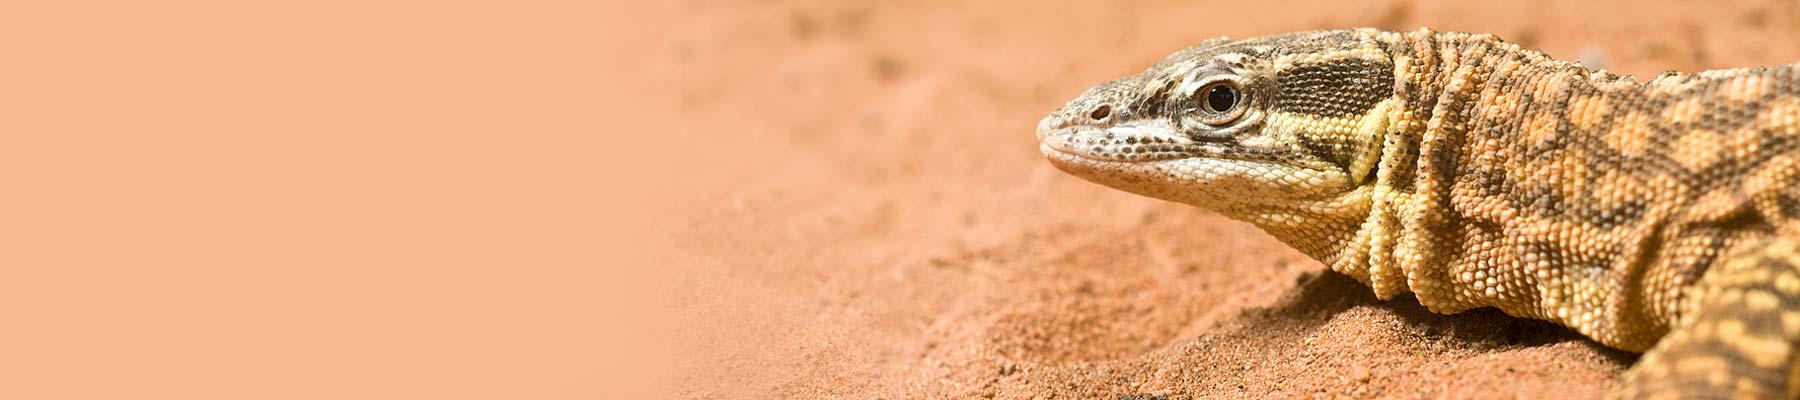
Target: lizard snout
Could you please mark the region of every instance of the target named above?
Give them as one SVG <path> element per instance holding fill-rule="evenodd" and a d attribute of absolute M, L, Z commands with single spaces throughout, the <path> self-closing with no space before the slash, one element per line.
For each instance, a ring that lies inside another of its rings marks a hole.
<path fill-rule="evenodd" d="M 1111 104 L 1102 103 L 1100 104 L 1072 104 L 1054 112 L 1039 121 L 1037 128 L 1037 137 L 1041 142 L 1058 130 L 1080 125 L 1101 125 L 1113 121 L 1113 108 Z"/>

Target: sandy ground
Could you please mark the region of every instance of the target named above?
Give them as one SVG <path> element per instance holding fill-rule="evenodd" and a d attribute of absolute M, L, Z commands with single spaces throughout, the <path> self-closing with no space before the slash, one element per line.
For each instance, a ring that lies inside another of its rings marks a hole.
<path fill-rule="evenodd" d="M 1040 158 L 1031 132 L 1038 118 L 1088 87 L 1139 70 L 1177 49 L 1213 36 L 1244 37 L 1298 30 L 1360 26 L 1488 32 L 1550 53 L 1645 78 L 1665 69 L 1695 69 L 1800 62 L 1800 2 L 1730 1 L 1697 8 L 1670 1 L 1440 3 L 1393 1 L 1301 2 L 899 2 L 759 1 L 672 3 L 679 18 L 655 22 L 662 34 L 629 39 L 656 101 L 677 115 L 651 134 L 667 135 L 669 163 L 682 177 L 653 180 L 682 195 L 662 202 L 657 234 L 672 240 L 655 291 L 668 319 L 658 336 L 673 345 L 665 396 L 676 398 L 1292 398 L 1296 397 L 1487 398 L 1594 397 L 1606 391 L 1637 355 L 1605 349 L 1563 328 L 1483 310 L 1448 316 L 1428 313 L 1412 299 L 1376 300 L 1366 288 L 1283 246 L 1254 227 L 1193 208 L 1124 194 L 1062 174 Z"/>

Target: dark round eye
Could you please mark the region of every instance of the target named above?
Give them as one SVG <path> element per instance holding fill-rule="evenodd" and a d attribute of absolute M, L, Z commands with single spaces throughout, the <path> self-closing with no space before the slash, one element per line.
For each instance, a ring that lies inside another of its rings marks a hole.
<path fill-rule="evenodd" d="M 1239 98 L 1238 92 L 1235 88 L 1228 84 L 1221 83 L 1210 86 L 1205 90 L 1206 98 L 1205 106 L 1208 110 L 1215 113 L 1224 113 L 1230 110 L 1237 105 Z"/>

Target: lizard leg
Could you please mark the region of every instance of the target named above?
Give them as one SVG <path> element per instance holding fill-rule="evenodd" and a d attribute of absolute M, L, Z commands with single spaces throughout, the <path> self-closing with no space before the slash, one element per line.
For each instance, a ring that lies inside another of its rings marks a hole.
<path fill-rule="evenodd" d="M 1623 385 L 1613 396 L 1621 398 L 1800 398 L 1800 369 L 1795 368 L 1796 355 L 1800 355 L 1800 247 L 1793 238 L 1775 238 L 1749 244 L 1726 258 L 1691 288 L 1681 306 L 1682 315 L 1674 328 L 1652 348 L 1625 374 Z"/>

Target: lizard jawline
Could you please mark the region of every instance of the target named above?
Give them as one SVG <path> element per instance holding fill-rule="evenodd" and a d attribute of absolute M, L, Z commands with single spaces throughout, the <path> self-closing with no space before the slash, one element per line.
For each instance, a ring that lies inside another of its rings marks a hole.
<path fill-rule="evenodd" d="M 1198 141 L 1163 127 L 1114 126 L 1110 127 L 1070 126 L 1040 132 L 1040 149 L 1046 157 L 1056 162 L 1083 160 L 1094 162 L 1127 163 L 1144 163 L 1195 158 L 1257 162 L 1267 162 L 1280 157 L 1285 149 L 1254 147 L 1231 138 L 1221 138 Z"/>

